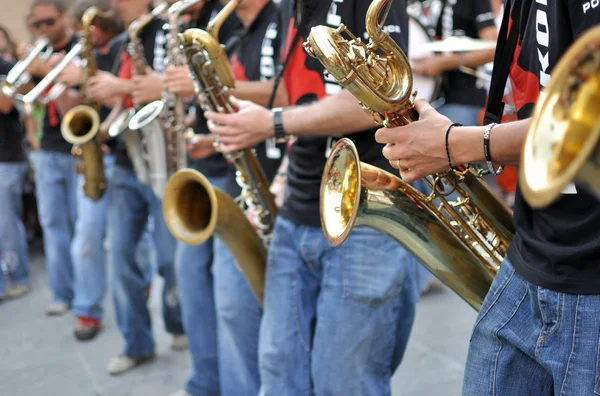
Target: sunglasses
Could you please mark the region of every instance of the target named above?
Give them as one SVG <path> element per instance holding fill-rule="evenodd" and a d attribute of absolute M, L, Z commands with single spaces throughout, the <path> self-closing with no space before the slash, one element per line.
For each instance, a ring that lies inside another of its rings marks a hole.
<path fill-rule="evenodd" d="M 45 25 L 48 27 L 52 27 L 56 22 L 56 18 L 45 18 L 47 19 L 42 19 L 31 23 L 32 26 L 37 29 L 41 28 L 44 24 Z"/>

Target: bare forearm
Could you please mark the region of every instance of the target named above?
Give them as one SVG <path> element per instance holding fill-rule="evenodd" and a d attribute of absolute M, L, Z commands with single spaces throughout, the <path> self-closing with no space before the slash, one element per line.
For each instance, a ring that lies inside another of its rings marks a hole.
<path fill-rule="evenodd" d="M 236 86 L 233 94 L 238 98 L 244 100 L 248 100 L 263 106 L 267 106 L 273 89 L 273 81 L 236 81 Z M 274 102 L 273 107 L 285 107 L 289 104 L 285 90 L 285 86 L 280 83 Z"/>
<path fill-rule="evenodd" d="M 497 125 L 492 130 L 490 136 L 490 152 L 494 163 L 500 165 L 510 165 L 517 166 L 520 160 L 522 148 L 526 137 L 530 122 L 530 119 Z M 449 143 L 449 148 L 453 164 L 476 163 L 486 162 L 483 147 L 483 137 L 485 127 L 456 127 L 450 132 Z"/>
<path fill-rule="evenodd" d="M 0 95 L 0 113 L 5 114 L 7 114 L 11 112 L 13 108 L 13 103 L 12 98 L 3 96 L 4 95 Z"/>
<path fill-rule="evenodd" d="M 324 99 L 306 106 L 297 106 L 287 109 L 283 113 L 283 124 L 285 129 L 288 134 L 298 136 L 327 136 L 344 135 L 363 131 L 377 126 L 373 120 L 361 108 L 357 99 L 348 91 L 344 90 L 339 93 L 328 97 Z"/>

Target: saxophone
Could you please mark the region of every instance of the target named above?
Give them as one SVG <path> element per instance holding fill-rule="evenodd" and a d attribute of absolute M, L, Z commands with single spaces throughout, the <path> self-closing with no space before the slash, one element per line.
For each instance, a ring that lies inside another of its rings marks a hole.
<path fill-rule="evenodd" d="M 262 169 L 251 149 L 246 149 L 226 156 L 236 165 L 237 179 L 243 190 L 242 199 L 254 214 L 252 225 L 236 201 L 219 189 L 212 186 L 201 173 L 191 169 L 182 169 L 175 173 L 169 180 L 163 202 L 163 212 L 166 223 L 173 235 L 178 239 L 189 244 L 198 244 L 204 242 L 214 233 L 227 247 L 233 255 L 241 271 L 246 277 L 253 292 L 261 305 L 263 300 L 266 260 L 266 245 L 272 230 L 277 209 L 269 189 L 269 185 Z M 234 87 L 235 81 L 229 61 L 223 47 L 218 43 L 218 32 L 223 23 L 239 4 L 241 0 L 231 0 L 209 24 L 206 31 L 198 29 L 189 29 L 179 35 L 182 49 L 186 57 L 203 109 L 227 113 L 235 112 L 228 100 L 230 90 Z"/>
<path fill-rule="evenodd" d="M 160 172 L 161 165 L 165 160 L 164 138 L 161 127 L 157 120 L 146 125 L 139 131 L 131 128 L 130 122 L 136 113 L 136 109 L 132 108 L 122 111 L 111 125 L 109 129 L 109 136 L 114 137 L 124 134 L 125 143 L 129 158 L 132 162 L 137 179 L 141 184 L 152 185 L 154 191 L 157 196 L 161 196 L 160 189 L 154 188 L 153 180 L 160 180 L 162 176 Z M 127 49 L 134 66 L 133 75 L 146 75 L 146 65 L 144 55 L 144 49 L 139 36 L 145 27 L 154 19 L 159 16 L 167 9 L 168 3 L 163 1 L 149 13 L 144 15 L 132 22 L 128 28 L 129 43 Z"/>
<path fill-rule="evenodd" d="M 468 168 L 431 175 L 425 179 L 432 192 L 428 195 L 422 194 L 400 178 L 376 167 L 361 162 L 354 144 L 345 138 L 339 141 L 333 149 L 326 164 L 321 186 L 321 199 L 320 206 L 322 227 L 329 243 L 336 247 L 346 239 L 354 226 L 363 225 L 376 229 L 395 239 L 414 254 L 420 262 L 475 309 L 479 309 L 514 234 L 511 212 L 483 182 L 479 176 Z M 362 106 L 378 124 L 388 127 L 405 125 L 419 119 L 413 104 L 412 83 L 412 72 L 406 55 L 382 28 L 379 22 L 381 14 L 389 11 L 391 0 L 373 0 L 366 15 L 366 28 L 371 41 L 366 45 L 351 34 L 343 24 L 336 30 L 325 26 L 314 27 L 304 45 L 307 54 L 318 59 L 335 79 L 358 98 Z M 448 199 L 452 192 L 459 196 L 454 202 Z"/>
<path fill-rule="evenodd" d="M 543 208 L 555 201 L 568 183 L 575 181 L 585 186 L 600 199 L 600 129 L 598 121 L 598 105 L 600 101 L 600 27 L 595 27 L 581 36 L 563 56 L 552 72 L 551 81 L 541 93 L 536 106 L 523 150 L 519 179 L 521 191 L 526 201 L 534 208 Z"/>
<path fill-rule="evenodd" d="M 77 106 L 69 110 L 64 116 L 61 123 L 61 132 L 64 139 L 74 145 L 72 151 L 73 155 L 80 160 L 76 170 L 84 175 L 84 183 L 83 187 L 85 195 L 90 199 L 96 201 L 103 197 L 106 187 L 106 183 L 101 146 L 103 138 L 99 135 L 100 119 L 98 111 L 100 105 L 84 98 L 84 105 Z M 107 17 L 112 16 L 113 12 L 101 12 L 97 7 L 90 7 L 84 13 L 81 20 L 83 28 L 81 43 L 82 48 L 81 55 L 85 61 L 82 70 L 82 81 L 87 81 L 97 73 L 96 61 L 90 36 L 93 23 L 96 17 Z"/>
<path fill-rule="evenodd" d="M 185 127 L 184 121 L 186 116 L 184 102 L 182 97 L 171 93 L 165 90 L 161 99 L 148 104 L 138 111 L 129 122 L 130 128 L 134 130 L 143 128 L 157 119 L 162 119 L 164 127 L 166 150 L 166 169 L 160 169 L 161 181 L 154 179 L 153 185 L 158 184 L 155 193 L 162 198 L 167 181 L 167 175 L 171 175 L 178 170 L 187 167 L 186 137 L 189 133 L 189 129 Z M 165 27 L 167 31 L 167 52 L 165 60 L 165 65 L 178 66 L 185 65 L 185 60 L 179 51 L 179 45 L 178 41 L 179 27 L 178 19 L 182 12 L 203 0 L 181 0 L 170 6 L 168 10 L 168 21 Z"/>

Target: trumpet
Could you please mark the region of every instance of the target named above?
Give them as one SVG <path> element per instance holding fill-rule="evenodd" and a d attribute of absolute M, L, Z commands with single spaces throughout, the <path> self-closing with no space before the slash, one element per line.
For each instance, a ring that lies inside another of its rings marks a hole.
<path fill-rule="evenodd" d="M 541 93 L 535 109 L 522 154 L 522 165 L 520 169 L 520 188 L 525 199 L 532 208 L 543 208 L 549 205 L 559 197 L 561 192 L 569 183 L 576 181 L 588 188 L 600 199 L 600 122 L 599 113 L 600 93 L 600 26 L 587 32 L 578 39 L 565 54 L 553 70 L 551 81 Z"/>
<path fill-rule="evenodd" d="M 395 239 L 415 255 L 422 264 L 475 309 L 479 310 L 514 234 L 511 212 L 485 184 L 476 173 L 468 169 L 450 171 L 432 175 L 425 179 L 431 190 L 428 195 L 422 194 L 397 176 L 360 161 L 355 145 L 349 139 L 343 138 L 332 149 L 324 171 L 321 186 L 320 206 L 322 227 L 328 242 L 336 247 L 346 240 L 354 226 L 362 225 L 376 229 Z M 358 98 L 364 108 L 378 124 L 388 127 L 405 125 L 418 119 L 412 98 L 412 72 L 406 55 L 381 27 L 379 19 L 386 6 L 391 7 L 391 0 L 373 0 L 366 14 L 366 27 L 371 41 L 367 44 L 353 36 L 343 24 L 336 30 L 323 26 L 313 27 L 304 48 L 309 55 L 318 59 L 335 79 Z M 449 196 L 454 192 L 459 198 L 451 202 Z"/>
<path fill-rule="evenodd" d="M 49 40 L 43 37 L 37 39 L 26 58 L 17 62 L 7 75 L 1 78 L 0 89 L 3 95 L 13 98 L 20 88 L 31 80 L 31 74 L 26 70 L 38 56 L 41 56 L 43 60 L 47 60 L 53 52 L 52 48 L 49 44 Z"/>
<path fill-rule="evenodd" d="M 45 96 L 41 97 L 53 83 L 60 74 L 72 61 L 76 61 L 83 48 L 82 43 L 77 43 L 53 69 L 33 88 L 25 95 L 15 95 L 15 106 L 23 113 L 27 115 L 32 115 L 35 104 L 46 104 L 51 101 L 58 99 L 65 91 L 67 87 L 64 83 L 54 84 Z"/>

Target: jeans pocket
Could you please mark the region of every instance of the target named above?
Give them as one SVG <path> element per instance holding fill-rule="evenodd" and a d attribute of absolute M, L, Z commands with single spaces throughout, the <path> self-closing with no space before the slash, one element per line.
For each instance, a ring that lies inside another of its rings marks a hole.
<path fill-rule="evenodd" d="M 409 253 L 388 237 L 373 230 L 362 228 L 356 228 L 343 246 L 344 250 L 342 268 L 342 288 L 343 298 L 371 306 L 380 306 L 390 299 L 398 295 L 402 290 L 407 270 L 407 266 L 410 259 Z"/>
<path fill-rule="evenodd" d="M 514 269 L 508 260 L 505 259 L 498 271 L 494 280 L 484 300 L 481 308 L 478 314 L 475 324 L 474 324 L 470 339 L 472 339 L 475 329 L 486 316 L 494 306 L 502 293 L 514 275 Z"/>

